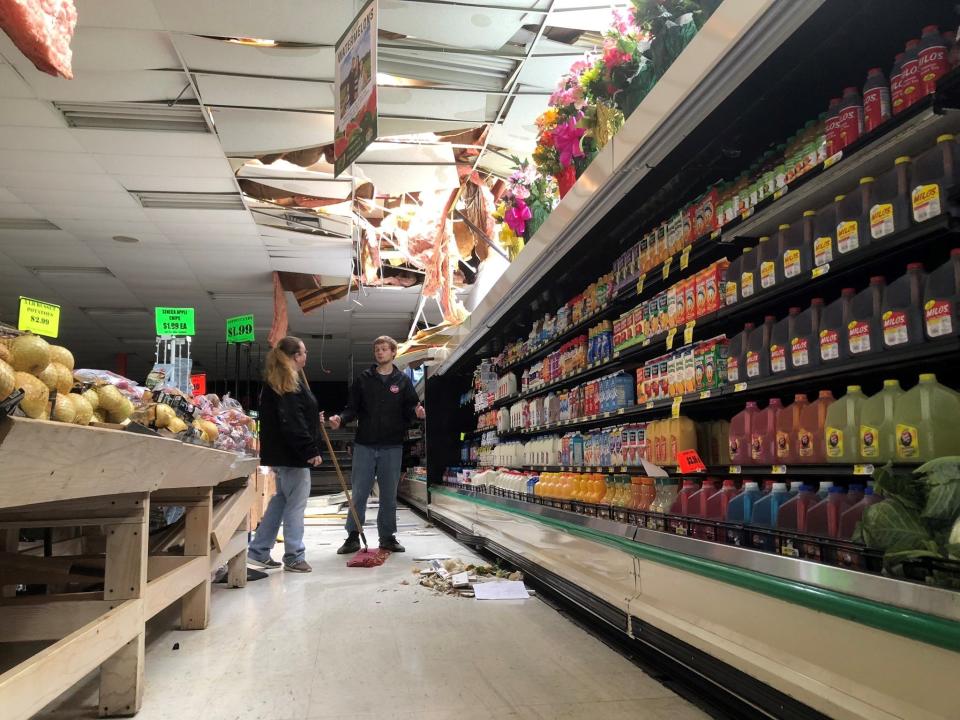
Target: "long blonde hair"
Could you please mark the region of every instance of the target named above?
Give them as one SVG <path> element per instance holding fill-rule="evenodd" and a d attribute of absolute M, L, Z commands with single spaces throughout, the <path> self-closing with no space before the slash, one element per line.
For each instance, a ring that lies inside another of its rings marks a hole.
<path fill-rule="evenodd" d="M 305 374 L 302 369 L 296 368 L 293 358 L 299 351 L 302 343 L 299 338 L 292 336 L 286 336 L 278 342 L 266 355 L 264 378 L 271 389 L 278 394 L 294 392 L 301 386 L 308 386 Z"/>

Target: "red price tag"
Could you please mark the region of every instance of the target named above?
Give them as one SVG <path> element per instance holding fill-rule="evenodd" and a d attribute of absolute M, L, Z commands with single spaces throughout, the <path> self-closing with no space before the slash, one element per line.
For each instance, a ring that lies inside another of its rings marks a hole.
<path fill-rule="evenodd" d="M 193 395 L 195 397 L 206 394 L 206 373 L 201 373 L 199 374 L 194 374 L 190 376 Z"/>
<path fill-rule="evenodd" d="M 694 450 L 686 450 L 678 453 L 677 456 L 679 469 L 683 473 L 702 472 L 706 472 L 706 467 L 696 451 Z"/>

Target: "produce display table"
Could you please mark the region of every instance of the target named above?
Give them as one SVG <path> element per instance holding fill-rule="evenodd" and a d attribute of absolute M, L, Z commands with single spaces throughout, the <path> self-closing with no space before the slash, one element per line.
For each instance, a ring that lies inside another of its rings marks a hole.
<path fill-rule="evenodd" d="M 0 588 L 0 652 L 4 643 L 55 641 L 49 646 L 0 675 L 0 702 L 5 720 L 29 718 L 93 670 L 100 667 L 100 716 L 133 715 L 141 708 L 143 690 L 145 622 L 172 603 L 181 600 L 181 629 L 204 629 L 209 621 L 211 571 L 227 564 L 229 585 L 240 588 L 246 584 L 246 552 L 251 508 L 257 495 L 257 459 L 150 435 L 13 417 L 0 420 Z M 20 530 L 28 528 L 83 528 L 83 535 L 70 548 L 80 547 L 81 554 L 50 554 L 45 557 L 18 551 Z M 151 537 L 149 523 L 151 504 L 184 507 L 182 523 Z M 47 594 L 12 597 L 16 585 L 45 585 Z"/>

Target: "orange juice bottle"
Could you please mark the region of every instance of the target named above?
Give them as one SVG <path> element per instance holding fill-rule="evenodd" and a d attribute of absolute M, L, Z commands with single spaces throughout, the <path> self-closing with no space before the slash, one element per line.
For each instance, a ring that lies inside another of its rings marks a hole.
<path fill-rule="evenodd" d="M 617 486 L 614 485 L 610 476 L 604 476 L 604 481 L 605 491 L 602 500 L 599 502 L 604 505 L 609 505 L 613 504 L 613 500 Z"/>

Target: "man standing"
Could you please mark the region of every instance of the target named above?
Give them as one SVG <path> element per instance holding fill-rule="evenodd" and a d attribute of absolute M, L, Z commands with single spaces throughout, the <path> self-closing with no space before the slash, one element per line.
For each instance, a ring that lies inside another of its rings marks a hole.
<path fill-rule="evenodd" d="M 335 430 L 343 424 L 359 419 L 353 450 L 351 480 L 353 497 L 360 523 L 364 522 L 367 501 L 375 480 L 379 483 L 380 492 L 378 517 L 379 547 L 394 552 L 402 552 L 406 549 L 395 540 L 397 496 L 402 457 L 402 446 L 406 429 L 417 419 L 424 420 L 426 413 L 409 378 L 393 364 L 397 351 L 397 342 L 389 336 L 379 336 L 373 343 L 376 363 L 359 375 L 352 384 L 347 405 L 342 414 L 329 417 L 331 426 Z M 338 554 L 354 553 L 360 549 L 359 531 L 351 514 L 345 526 L 349 536 L 338 550 Z"/>

